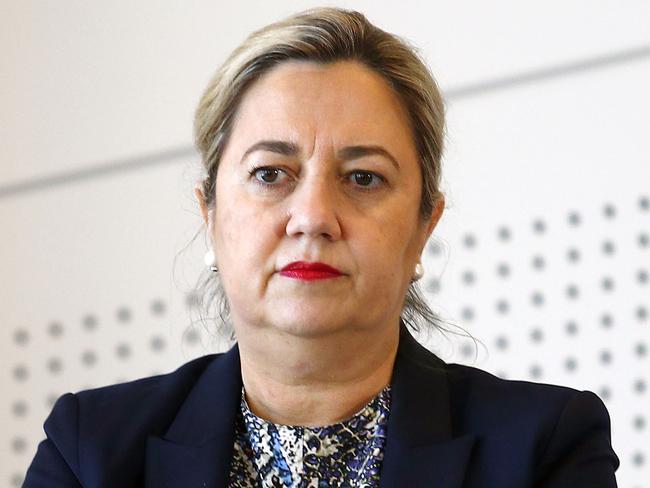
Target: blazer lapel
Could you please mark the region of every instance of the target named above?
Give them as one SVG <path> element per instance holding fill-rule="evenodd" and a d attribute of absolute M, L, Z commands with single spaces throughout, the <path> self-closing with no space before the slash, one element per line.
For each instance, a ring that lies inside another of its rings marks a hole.
<path fill-rule="evenodd" d="M 442 488 L 456 488 L 462 486 L 465 471 L 475 440 L 474 436 L 453 437 L 450 407 L 449 389 L 444 362 L 416 342 L 402 323 L 400 334 L 400 340 L 391 383 L 392 400 L 383 465 L 380 478 L 380 487 L 385 488 L 400 486 Z"/>
<path fill-rule="evenodd" d="M 235 345 L 231 350 L 213 360 L 192 389 L 164 437 L 150 436 L 147 441 L 145 479 L 145 488 L 221 488 L 226 486 L 232 455 L 236 416 L 238 412 L 242 385 L 238 347 Z"/>

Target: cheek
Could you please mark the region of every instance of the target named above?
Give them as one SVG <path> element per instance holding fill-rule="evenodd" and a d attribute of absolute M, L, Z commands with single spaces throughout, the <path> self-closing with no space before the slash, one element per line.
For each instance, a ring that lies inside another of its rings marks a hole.
<path fill-rule="evenodd" d="M 386 213 L 380 218 L 376 219 L 369 225 L 359 226 L 357 233 L 358 238 L 353 240 L 350 244 L 361 268 L 361 273 L 376 283 L 396 282 L 402 280 L 412 258 L 411 239 L 405 238 L 414 234 L 414 226 L 403 218 L 390 218 Z"/>
<path fill-rule="evenodd" d="M 365 234 L 369 237 L 374 237 L 356 245 L 352 251 L 356 256 L 355 260 L 358 266 L 358 273 L 354 284 L 355 288 L 355 296 L 358 303 L 366 304 L 364 313 L 378 313 L 383 317 L 388 310 L 392 311 L 399 310 L 402 305 L 405 289 L 408 284 L 408 274 L 405 269 L 404 262 L 403 239 L 397 240 L 385 234 Z"/>
<path fill-rule="evenodd" d="M 269 211 L 264 211 L 257 206 L 252 204 L 242 195 L 235 194 L 231 191 L 228 198 L 217 198 L 217 206 L 214 231 L 215 251 L 224 271 L 231 269 L 250 272 L 251 268 L 258 268 L 263 265 L 276 246 L 277 242 L 276 224 L 273 220 L 273 213 Z"/>

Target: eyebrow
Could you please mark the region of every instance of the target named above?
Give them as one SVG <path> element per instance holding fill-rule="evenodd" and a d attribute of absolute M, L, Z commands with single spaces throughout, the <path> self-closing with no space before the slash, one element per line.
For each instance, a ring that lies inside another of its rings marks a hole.
<path fill-rule="evenodd" d="M 355 146 L 349 146 L 344 148 L 339 151 L 338 156 L 341 159 L 346 160 L 359 158 L 370 155 L 379 155 L 384 157 L 387 159 L 399 170 L 400 166 L 396 158 L 387 150 L 381 146 L 375 145 L 370 145 L 366 146 L 360 145 Z"/>
<path fill-rule="evenodd" d="M 383 147 L 378 145 L 356 145 L 354 146 L 348 146 L 343 148 L 338 152 L 337 157 L 344 160 L 354 159 L 364 157 L 370 155 L 380 155 L 387 159 L 399 170 L 400 166 L 396 158 L 387 150 Z M 262 140 L 249 147 L 244 153 L 241 160 L 243 161 L 250 153 L 257 151 L 266 151 L 275 153 L 286 156 L 297 156 L 300 152 L 299 147 L 295 144 L 291 142 L 278 140 Z"/>
<path fill-rule="evenodd" d="M 241 160 L 242 161 L 251 153 L 257 151 L 266 151 L 288 156 L 295 156 L 300 153 L 297 145 L 291 142 L 275 140 L 262 140 L 249 147 L 244 153 Z"/>

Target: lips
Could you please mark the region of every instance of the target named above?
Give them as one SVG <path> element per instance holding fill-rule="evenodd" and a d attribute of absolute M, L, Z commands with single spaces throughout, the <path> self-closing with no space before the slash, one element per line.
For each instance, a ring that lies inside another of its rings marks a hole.
<path fill-rule="evenodd" d="M 326 264 L 318 262 L 305 262 L 299 261 L 288 264 L 280 270 L 280 275 L 291 278 L 307 281 L 330 279 L 342 276 L 343 273 L 337 269 Z"/>

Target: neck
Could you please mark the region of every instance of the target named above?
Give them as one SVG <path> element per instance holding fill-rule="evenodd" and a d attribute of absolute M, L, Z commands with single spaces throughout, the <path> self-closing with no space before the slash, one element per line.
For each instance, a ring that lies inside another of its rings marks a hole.
<path fill-rule="evenodd" d="M 386 330 L 350 331 L 316 337 L 301 337 L 270 329 L 256 330 L 247 333 L 246 329 L 237 331 L 241 362 L 242 376 L 248 404 L 252 412 L 265 420 L 284 425 L 319 426 L 329 425 L 349 418 L 355 414 L 390 382 L 399 339 L 399 327 L 392 327 Z"/>

